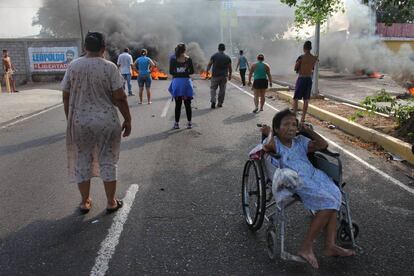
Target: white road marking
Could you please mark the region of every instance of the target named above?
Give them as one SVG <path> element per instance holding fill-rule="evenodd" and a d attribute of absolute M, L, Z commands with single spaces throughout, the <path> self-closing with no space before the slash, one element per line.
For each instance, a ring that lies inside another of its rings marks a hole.
<path fill-rule="evenodd" d="M 368 168 L 372 170 L 394 184 L 397 185 L 403 189 L 414 195 L 414 189 L 409 187 L 400 181 L 385 173 L 379 169 L 372 165 L 367 162 L 353 153 L 347 150 L 339 145 L 333 141 L 321 135 L 323 138 L 336 148 L 345 153 L 359 162 Z M 243 93 L 246 94 L 251 97 L 254 97 L 254 95 L 239 87 L 233 83 L 229 82 L 230 84 L 239 90 Z M 265 103 L 265 105 L 274 110 L 278 112 L 279 110 L 271 105 L 267 103 Z"/>
<path fill-rule="evenodd" d="M 91 271 L 90 276 L 103 276 L 107 271 L 109 267 L 109 263 L 115 251 L 117 245 L 118 245 L 120 236 L 123 230 L 123 227 L 126 222 L 137 192 L 139 187 L 137 184 L 132 184 L 128 189 L 125 196 L 123 200 L 124 206 L 120 209 L 117 212 L 110 229 L 108 230 L 108 234 L 104 241 L 101 243 L 101 247 L 95 260 L 95 264 Z"/>
<path fill-rule="evenodd" d="M 47 112 L 49 111 L 60 107 L 64 105 L 62 104 L 58 104 L 53 106 L 52 106 L 35 113 L 31 115 L 17 120 L 5 125 L 0 127 L 0 129 L 4 129 L 19 123 L 21 122 L 37 116 Z"/>
<path fill-rule="evenodd" d="M 165 105 L 161 114 L 161 118 L 165 118 L 168 112 L 169 107 L 171 103 L 171 99 L 168 99 Z"/>

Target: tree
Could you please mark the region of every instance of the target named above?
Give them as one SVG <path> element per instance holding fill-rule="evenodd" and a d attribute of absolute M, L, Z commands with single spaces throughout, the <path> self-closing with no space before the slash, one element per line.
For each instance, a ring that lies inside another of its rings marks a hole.
<path fill-rule="evenodd" d="M 381 23 L 385 23 L 390 26 L 393 23 L 414 23 L 414 0 L 376 0 L 378 1 L 370 0 L 363 0 L 363 2 L 372 8 L 376 13 L 377 18 L 377 22 Z"/>
<path fill-rule="evenodd" d="M 334 14 L 339 11 L 344 11 L 344 7 L 341 0 L 281 0 L 281 2 L 286 4 L 292 7 L 296 7 L 295 12 L 295 22 L 298 27 L 305 25 L 305 24 L 314 25 L 318 23 L 322 24 L 326 21 L 328 17 Z"/>

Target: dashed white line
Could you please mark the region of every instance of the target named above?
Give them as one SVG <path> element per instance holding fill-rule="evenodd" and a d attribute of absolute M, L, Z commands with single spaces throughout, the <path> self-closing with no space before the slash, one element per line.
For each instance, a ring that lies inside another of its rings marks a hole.
<path fill-rule="evenodd" d="M 169 107 L 171 103 L 171 99 L 168 99 L 162 111 L 161 116 L 163 118 L 165 118 L 168 112 Z"/>
<path fill-rule="evenodd" d="M 353 158 L 368 168 L 372 170 L 394 184 L 414 195 L 414 189 L 409 187 L 400 181 L 385 173 L 379 169 L 372 165 L 367 162 L 353 153 L 342 147 L 333 141 L 321 135 L 323 138 L 336 148 Z M 230 84 L 239 90 L 243 93 L 251 97 L 255 97 L 252 94 L 239 87 L 233 83 L 229 82 Z M 267 103 L 265 103 L 265 105 L 274 110 L 278 112 L 279 110 L 271 105 Z"/>
<path fill-rule="evenodd" d="M 35 113 L 31 115 L 17 120 L 5 125 L 0 127 L 0 129 L 4 129 L 19 123 L 21 122 L 37 116 L 47 112 L 49 111 L 60 107 L 64 105 L 62 104 L 58 104 L 53 106 L 52 106 Z"/>
<path fill-rule="evenodd" d="M 90 275 L 93 276 L 103 276 L 107 271 L 109 267 L 109 263 L 115 251 L 117 245 L 118 245 L 120 236 L 123 230 L 123 227 L 126 222 L 137 192 L 139 187 L 137 184 L 132 184 L 128 189 L 125 196 L 123 200 L 124 206 L 118 210 L 116 215 L 113 220 L 112 227 L 108 230 L 108 234 L 104 241 L 101 243 L 101 247 L 95 260 L 95 264 L 92 269 Z"/>

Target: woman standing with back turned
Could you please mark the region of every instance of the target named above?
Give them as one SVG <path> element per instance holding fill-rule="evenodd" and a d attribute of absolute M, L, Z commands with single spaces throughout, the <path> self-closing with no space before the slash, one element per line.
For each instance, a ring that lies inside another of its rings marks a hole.
<path fill-rule="evenodd" d="M 73 61 L 69 65 L 62 82 L 64 110 L 67 120 L 67 129 L 66 138 L 68 158 L 68 163 L 70 180 L 77 183 L 82 199 L 80 206 L 80 211 L 85 214 L 92 208 L 92 202 L 90 195 L 91 178 L 100 176 L 103 180 L 107 199 L 107 212 L 111 213 L 122 207 L 123 203 L 115 197 L 117 180 L 117 164 L 119 157 L 122 129 L 124 137 L 129 136 L 131 131 L 131 118 L 126 95 L 123 88 L 124 80 L 115 64 L 103 58 L 105 50 L 105 40 L 102 33 L 93 32 L 86 35 L 85 42 L 86 55 Z M 121 127 L 116 107 L 121 111 L 124 121 Z"/>
<path fill-rule="evenodd" d="M 270 71 L 270 66 L 264 62 L 264 55 L 260 53 L 257 57 L 257 62 L 252 65 L 249 74 L 248 85 L 252 85 L 251 84 L 252 75 L 254 74 L 254 80 L 253 84 L 254 98 L 255 110 L 254 108 L 253 113 L 257 113 L 259 109 L 259 99 L 260 101 L 260 111 L 263 111 L 263 107 L 265 103 L 265 94 L 266 90 L 269 86 L 272 87 L 272 77 Z"/>
<path fill-rule="evenodd" d="M 193 85 L 191 80 L 190 75 L 194 73 L 193 63 L 191 58 L 185 54 L 186 50 L 186 47 L 184 43 L 179 43 L 175 49 L 175 55 L 171 57 L 170 62 L 170 66 L 169 71 L 173 78 L 169 88 L 169 91 L 173 97 L 176 103 L 175 112 L 175 122 L 173 128 L 175 129 L 179 129 L 179 123 L 181 112 L 182 103 L 184 102 L 188 123 L 187 124 L 187 128 L 190 129 L 192 128 L 192 116 L 191 101 L 193 98 Z"/>

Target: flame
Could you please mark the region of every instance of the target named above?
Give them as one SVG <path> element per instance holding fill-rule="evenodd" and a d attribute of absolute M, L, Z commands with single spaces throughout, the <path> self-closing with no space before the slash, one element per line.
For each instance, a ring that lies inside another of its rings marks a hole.
<path fill-rule="evenodd" d="M 384 75 L 378 72 L 373 72 L 369 74 L 368 75 L 369 78 L 374 78 L 381 79 L 385 76 Z"/>
<path fill-rule="evenodd" d="M 151 75 L 152 79 L 157 80 L 164 80 L 168 79 L 168 75 L 160 70 L 157 66 L 151 68 Z"/>
<path fill-rule="evenodd" d="M 414 86 L 410 88 L 408 88 L 408 90 L 409 94 L 413 96 L 414 96 Z"/>
<path fill-rule="evenodd" d="M 211 73 L 206 71 L 201 71 L 200 76 L 201 79 L 206 80 L 211 79 Z"/>
<path fill-rule="evenodd" d="M 137 78 L 138 77 L 138 73 L 136 69 L 134 68 L 132 71 L 132 76 L 131 74 L 132 78 Z"/>
<path fill-rule="evenodd" d="M 154 80 L 164 80 L 168 79 L 168 75 L 162 71 L 156 66 L 151 68 L 151 78 Z M 133 69 L 132 72 L 132 78 L 137 78 L 139 74 L 139 73 L 137 70 Z"/>

